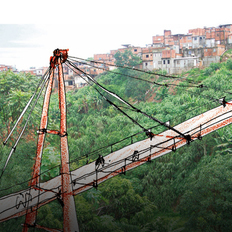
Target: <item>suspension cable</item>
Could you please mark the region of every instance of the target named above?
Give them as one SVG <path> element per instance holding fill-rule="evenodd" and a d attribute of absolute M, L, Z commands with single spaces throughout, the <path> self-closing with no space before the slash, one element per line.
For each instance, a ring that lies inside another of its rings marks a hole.
<path fill-rule="evenodd" d="M 112 64 L 100 62 L 98 61 L 91 61 L 81 58 L 70 56 L 68 57 L 81 60 L 88 62 L 96 63 L 101 64 L 103 64 L 114 67 L 123 68 L 131 70 L 134 70 L 140 72 L 146 73 L 148 74 L 161 76 L 169 78 L 179 78 L 179 77 L 168 75 L 161 74 L 147 71 L 135 68 L 135 67 L 124 66 Z"/>
<path fill-rule="evenodd" d="M 134 124 L 138 125 L 142 130 L 143 128 L 143 131 L 147 131 L 147 129 L 146 129 L 142 126 L 135 120 L 132 118 L 126 113 L 122 110 L 115 104 L 103 95 L 98 89 L 93 86 L 92 86 L 104 99 L 106 101 L 113 106 L 119 111 L 122 113 L 131 120 Z M 68 65 L 67 66 L 70 68 L 75 72 L 83 79 L 84 79 L 81 75 L 76 72 L 73 68 L 69 66 L 70 65 L 72 65 L 68 62 L 70 64 Z M 89 83 L 89 81 L 86 82 Z M 89 79 L 88 76 L 87 78 Z"/>
<path fill-rule="evenodd" d="M 8 136 L 4 142 L 3 143 L 5 146 L 7 143 L 7 142 L 15 129 L 19 122 L 20 121 L 27 110 L 35 96 L 39 88 L 42 84 L 43 81 L 47 82 L 46 81 L 46 77 L 48 73 L 51 70 L 47 69 L 46 73 L 43 75 L 39 83 L 36 88 L 34 93 L 31 97 L 27 104 L 21 113 L 21 114 L 17 120 L 15 124 L 11 130 Z"/>
<path fill-rule="evenodd" d="M 165 123 L 154 117 L 149 115 L 142 111 L 138 109 L 126 101 L 116 94 L 108 90 L 100 84 L 89 75 L 85 73 L 85 72 L 80 69 L 74 64 L 68 60 L 65 62 L 67 62 L 75 69 L 83 74 L 91 81 L 101 88 L 103 90 L 108 93 L 112 96 L 116 98 L 122 102 L 135 110 L 136 110 L 136 112 L 140 113 L 149 118 L 159 123 L 159 124 L 164 126 L 174 131 L 180 135 L 188 141 L 192 140 L 191 139 L 190 137 L 189 139 L 189 135 L 185 135 L 181 132 L 172 127 L 166 123 Z"/>
<path fill-rule="evenodd" d="M 159 83 L 155 81 L 152 81 L 144 79 L 134 76 L 126 74 L 123 74 L 119 72 L 108 70 L 105 68 L 100 67 L 92 65 L 90 61 L 89 67 L 90 66 L 98 69 L 101 69 L 114 74 L 121 75 L 135 79 L 143 81 L 151 84 L 155 84 L 156 85 L 165 87 L 174 86 L 187 87 L 187 88 L 191 87 L 202 88 L 207 86 L 199 85 L 183 85 L 175 84 Z M 75 60 L 69 58 L 69 61 L 77 62 Z M 78 63 L 86 64 L 87 63 L 81 62 Z M 145 73 L 150 74 L 152 73 L 146 73 L 148 72 L 144 71 Z M 176 78 L 181 79 L 180 77 L 176 77 Z M 132 69 L 136 71 L 138 70 L 134 69 Z M 124 68 L 126 68 L 125 66 Z M 157 73 L 156 75 L 158 75 Z"/>
<path fill-rule="evenodd" d="M 2 177 L 4 172 L 11 157 L 13 152 L 15 151 L 18 144 L 25 130 L 30 119 L 32 113 L 35 107 L 42 92 L 48 80 L 48 76 L 43 80 L 45 80 L 41 86 L 41 88 L 33 105 L 26 121 L 23 128 L 22 128 L 21 132 L 16 141 L 10 152 L 6 161 L 4 167 L 0 176 L 0 181 Z"/>

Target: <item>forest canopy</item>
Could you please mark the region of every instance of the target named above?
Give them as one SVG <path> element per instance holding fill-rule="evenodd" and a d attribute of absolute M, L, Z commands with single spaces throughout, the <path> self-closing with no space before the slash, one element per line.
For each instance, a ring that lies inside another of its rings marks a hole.
<path fill-rule="evenodd" d="M 75 197 L 77 214 L 80 231 L 199 231 L 230 231 L 232 220 L 232 142 L 231 126 L 227 126 L 206 136 L 206 137 L 167 155 L 107 181 L 100 185 L 97 190 L 93 188 Z M 181 75 L 175 80 L 162 76 L 143 73 L 138 73 L 134 70 L 117 69 L 118 74 L 112 73 L 104 73 L 96 78 L 98 82 L 125 99 L 138 108 L 174 126 L 192 117 L 219 105 L 218 98 L 225 97 L 230 101 L 232 85 L 231 79 L 232 73 L 232 59 L 225 62 L 212 64 L 204 69 L 193 69 Z M 72 171 L 87 161 L 74 161 L 79 157 L 141 131 L 141 129 L 102 98 L 94 88 L 90 85 L 83 88 L 67 92 L 67 120 L 69 149 Z M 36 151 L 37 130 L 39 126 L 43 99 L 41 99 L 31 115 L 31 120 L 25 133 L 10 161 L 3 177 L 0 182 L 1 196 L 26 188 L 29 184 L 24 181 L 30 179 Z M 4 140 L 33 93 L 39 80 L 36 76 L 19 74 L 9 71 L 0 73 L 0 139 Z M 62 229 L 62 207 L 55 201 L 40 208 L 38 212 L 37 223 L 52 228 Z M 59 138 L 52 136 L 47 136 L 42 163 L 42 172 L 60 164 Z M 59 116 L 58 94 L 54 92 L 51 98 L 49 112 L 49 128 L 55 129 L 59 127 Z M 21 231 L 24 217 L 13 219 L 0 224 L 0 231 Z M 123 108 L 127 114 L 139 121 L 145 128 L 153 127 L 158 124 L 133 111 Z M 0 145 L 0 170 L 2 170 L 10 148 L 14 142 L 13 138 L 6 146 Z M 58 168 L 41 175 L 41 181 L 45 181 L 59 174 Z M 135 76 L 145 80 L 166 84 L 161 86 L 128 77 Z M 112 146 L 115 150 L 127 145 L 128 141 Z M 166 129 L 161 126 L 157 126 L 153 133 L 160 133 Z M 16 137 L 25 119 L 22 119 L 14 135 Z M 146 138 L 144 133 L 135 137 L 135 141 Z M 203 85 L 209 88 L 184 87 L 183 86 Z M 118 54 L 120 61 L 124 66 L 122 54 Z M 103 155 L 109 154 L 109 150 L 105 150 Z M 105 96 L 113 101 L 112 96 Z M 14 187 L 6 190 L 9 185 Z M 140 61 L 135 61 L 132 66 Z"/>

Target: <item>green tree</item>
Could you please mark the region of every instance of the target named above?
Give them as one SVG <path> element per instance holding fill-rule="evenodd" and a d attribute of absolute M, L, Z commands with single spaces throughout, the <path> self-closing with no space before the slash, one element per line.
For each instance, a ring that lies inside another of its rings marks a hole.
<path fill-rule="evenodd" d="M 218 155 L 214 157 L 205 157 L 198 166 L 198 167 L 192 174 L 189 179 L 187 184 L 188 188 L 184 194 L 181 200 L 179 207 L 180 212 L 184 215 L 188 215 L 188 222 L 186 226 L 189 227 L 190 231 L 230 231 L 230 226 L 232 222 L 232 217 L 231 213 L 232 209 L 232 181 L 231 183 L 232 175 L 232 156 L 230 155 L 222 156 Z"/>
<path fill-rule="evenodd" d="M 1 72 L 0 75 L 0 116 L 1 124 L 5 126 L 6 131 L 9 133 L 10 129 L 14 123 L 18 118 L 30 97 L 35 89 L 38 79 L 37 77 L 30 75 L 21 74 L 16 74 L 11 71 Z"/>
<path fill-rule="evenodd" d="M 144 101 L 146 96 L 146 91 L 148 91 L 150 87 L 150 86 L 147 82 L 141 81 L 134 79 L 128 79 L 127 84 L 125 88 L 125 94 L 128 98 L 129 97 L 136 99 L 138 101 Z"/>
<path fill-rule="evenodd" d="M 141 61 L 140 57 L 137 56 L 133 54 L 131 50 L 129 49 L 128 49 L 123 52 L 118 51 L 114 56 L 114 57 L 116 60 L 115 64 L 118 66 L 121 66 L 126 67 L 126 66 L 130 67 L 134 67 L 140 64 L 141 62 Z"/>

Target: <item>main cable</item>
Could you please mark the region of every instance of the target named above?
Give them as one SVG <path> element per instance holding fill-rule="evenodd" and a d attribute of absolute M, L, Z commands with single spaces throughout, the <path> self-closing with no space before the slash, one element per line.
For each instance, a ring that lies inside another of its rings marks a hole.
<path fill-rule="evenodd" d="M 168 75 L 162 74 L 151 72 L 146 71 L 144 70 L 138 69 L 134 67 L 124 66 L 112 64 L 100 62 L 98 61 L 90 61 L 86 59 L 70 56 L 68 57 L 71 58 L 82 60 L 87 62 L 91 62 L 101 64 L 103 64 L 114 67 L 123 68 L 131 70 L 135 70 L 136 71 L 145 73 L 153 75 L 163 76 L 164 77 L 176 79 L 174 78 L 181 78 L 179 77 Z"/>
<path fill-rule="evenodd" d="M 146 129 L 135 120 L 132 118 L 126 113 L 122 110 L 115 104 L 103 95 L 98 89 L 93 86 L 92 86 L 105 100 L 106 101 L 113 106 L 119 111 L 122 113 L 131 120 L 134 124 L 138 125 L 142 130 L 143 128 L 143 131 L 147 131 L 147 129 Z M 76 71 L 72 69 L 74 68 L 71 68 L 69 65 L 71 65 L 70 62 L 67 66 L 73 70 L 74 72 Z M 77 73 L 81 78 L 83 77 L 81 75 Z M 84 75 L 89 79 L 87 75 L 88 74 Z M 86 82 L 90 84 L 88 81 Z"/>
<path fill-rule="evenodd" d="M 31 97 L 27 104 L 21 113 L 21 114 L 17 120 L 15 124 L 11 130 L 5 141 L 3 143 L 5 146 L 7 143 L 7 142 L 15 129 L 19 122 L 22 118 L 25 113 L 30 105 L 36 94 L 43 81 L 47 81 L 45 80 L 46 78 L 46 76 L 50 70 L 48 68 L 47 70 L 43 76 L 42 77 L 39 83 L 36 88 L 34 93 Z"/>
<path fill-rule="evenodd" d="M 10 152 L 5 163 L 4 167 L 0 176 L 0 181 L 2 177 L 4 172 L 11 157 L 13 152 L 15 151 L 18 144 L 26 128 L 32 113 L 35 107 L 42 92 L 44 88 L 44 87 L 48 80 L 48 75 L 44 80 L 43 85 L 42 83 L 41 88 L 33 105 L 26 121 L 22 130 Z M 49 68 L 49 72 L 50 74 L 50 70 Z"/>
<path fill-rule="evenodd" d="M 172 127 L 166 123 L 165 123 L 154 117 L 149 115 L 142 111 L 138 109 L 132 105 L 128 102 L 126 101 L 116 94 L 110 91 L 104 87 L 95 80 L 89 75 L 84 72 L 84 71 L 80 69 L 68 59 L 66 62 L 67 62 L 75 69 L 83 74 L 91 81 L 98 86 L 103 90 L 108 93 L 112 96 L 116 98 L 125 104 L 133 109 L 137 112 L 142 114 L 147 117 L 159 123 L 159 124 L 164 126 L 174 131 L 180 135 L 188 141 L 190 140 L 189 136 L 187 135 L 185 135 L 181 132 Z M 147 132 L 147 131 L 148 130 L 144 131 Z"/>
<path fill-rule="evenodd" d="M 144 79 L 130 75 L 126 74 L 123 74 L 119 72 L 108 70 L 105 68 L 100 67 L 92 65 L 90 61 L 89 67 L 90 66 L 98 69 L 101 69 L 114 74 L 121 75 L 135 79 L 143 81 L 148 83 L 153 84 L 160 86 L 166 87 L 173 86 L 185 87 L 187 88 L 191 87 L 202 88 L 207 86 L 199 85 L 182 85 L 166 83 L 165 84 L 163 83 L 159 83 L 157 82 Z M 77 62 L 74 60 L 69 58 L 70 61 Z M 87 63 L 81 62 L 78 63 L 86 64 Z M 150 74 L 152 73 L 149 73 L 145 71 L 144 71 L 145 73 Z M 138 70 L 134 69 L 132 69 L 136 71 Z M 178 79 L 181 79 L 179 76 Z M 156 75 L 158 75 L 157 73 Z"/>

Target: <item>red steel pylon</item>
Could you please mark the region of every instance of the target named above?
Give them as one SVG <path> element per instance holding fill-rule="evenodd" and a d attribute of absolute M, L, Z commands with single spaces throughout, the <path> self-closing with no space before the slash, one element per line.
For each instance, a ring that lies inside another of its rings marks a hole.
<path fill-rule="evenodd" d="M 54 51 L 54 55 L 50 59 L 50 78 L 45 95 L 44 100 L 42 114 L 41 119 L 40 128 L 38 132 L 38 137 L 36 159 L 33 172 L 32 180 L 30 183 L 30 187 L 36 189 L 40 192 L 39 183 L 40 169 L 44 143 L 46 133 L 56 134 L 60 136 L 61 162 L 61 184 L 61 194 L 59 198 L 63 203 L 63 232 L 79 232 L 78 225 L 75 207 L 74 197 L 71 185 L 70 186 L 71 180 L 69 166 L 69 155 L 67 135 L 66 116 L 66 104 L 65 89 L 63 73 L 62 65 L 66 60 L 68 56 L 68 49 L 64 50 L 56 49 Z M 54 77 L 54 69 L 58 66 L 58 89 L 59 97 L 60 119 L 60 131 L 51 130 L 47 130 L 48 118 L 48 112 L 50 99 Z M 32 208 L 27 210 L 25 222 L 23 226 L 23 232 L 27 232 L 30 227 L 39 227 L 36 224 L 37 207 Z M 53 228 L 49 231 L 55 231 Z M 45 230 L 49 230 L 48 228 Z"/>

